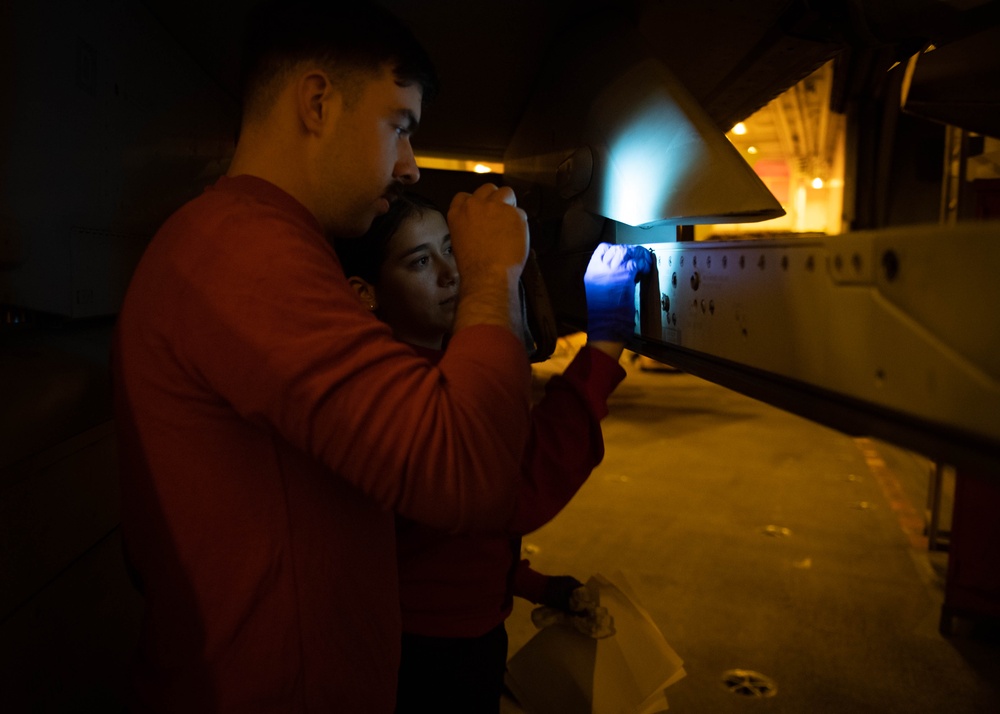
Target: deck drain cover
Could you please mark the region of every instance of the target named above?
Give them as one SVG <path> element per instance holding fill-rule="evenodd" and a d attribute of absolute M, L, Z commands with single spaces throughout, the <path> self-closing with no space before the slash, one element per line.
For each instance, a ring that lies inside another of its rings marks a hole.
<path fill-rule="evenodd" d="M 774 681 L 764 675 L 754 671 L 739 669 L 733 669 L 724 673 L 723 678 L 724 685 L 732 693 L 743 696 L 761 698 L 770 697 L 776 695 L 777 687 Z"/>

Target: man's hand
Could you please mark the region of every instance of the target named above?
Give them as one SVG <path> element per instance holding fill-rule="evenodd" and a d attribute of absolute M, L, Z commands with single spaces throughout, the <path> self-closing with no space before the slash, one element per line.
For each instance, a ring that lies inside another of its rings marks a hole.
<path fill-rule="evenodd" d="M 453 245 L 463 281 L 469 278 L 469 274 L 481 268 L 488 271 L 500 268 L 513 268 L 519 277 L 527 258 L 528 250 L 528 235 L 527 220 L 524 211 L 516 207 L 516 197 L 509 187 L 498 188 L 492 184 L 483 184 L 472 194 L 458 193 L 452 201 L 447 217 Z"/>
<path fill-rule="evenodd" d="M 521 325 L 518 280 L 524 267 L 528 252 L 528 236 L 527 219 L 523 210 L 517 208 L 513 191 L 509 187 L 499 188 L 492 184 L 483 184 L 472 194 L 460 193 L 455 196 L 448 213 L 448 222 L 460 277 L 460 298 L 456 316 L 455 331 L 476 324 L 499 324 L 507 327 L 520 337 Z"/>
<path fill-rule="evenodd" d="M 652 256 L 648 250 L 640 246 L 601 243 L 594 252 L 584 277 L 588 315 L 588 342 L 622 342 L 633 335 L 635 327 L 635 286 L 640 277 L 649 272 L 652 266 Z"/>

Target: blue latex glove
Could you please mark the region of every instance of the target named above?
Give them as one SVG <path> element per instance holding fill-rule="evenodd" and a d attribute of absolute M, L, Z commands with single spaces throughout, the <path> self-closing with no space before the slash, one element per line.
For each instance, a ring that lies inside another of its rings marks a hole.
<path fill-rule="evenodd" d="M 635 287 L 639 277 L 649 272 L 652 266 L 652 256 L 648 250 L 640 246 L 600 243 L 594 252 L 584 277 L 588 315 L 588 339 L 592 341 L 601 340 L 623 342 L 635 333 Z"/>

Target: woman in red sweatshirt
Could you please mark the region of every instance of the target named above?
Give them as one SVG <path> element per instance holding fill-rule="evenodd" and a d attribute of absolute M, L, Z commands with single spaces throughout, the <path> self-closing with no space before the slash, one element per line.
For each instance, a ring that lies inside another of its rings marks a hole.
<path fill-rule="evenodd" d="M 593 339 L 593 334 L 564 372 L 547 381 L 544 397 L 532 409 L 532 431 L 522 463 L 522 479 L 515 516 L 504 532 L 454 536 L 398 517 L 396 525 L 403 637 L 396 712 L 425 711 L 475 713 L 498 712 L 507 653 L 507 636 L 504 623 L 512 608 L 513 595 L 555 608 L 568 609 L 571 592 L 581 584 L 572 576 L 546 576 L 532 570 L 520 556 L 521 536 L 544 525 L 566 505 L 602 458 L 604 449 L 600 421 L 607 413 L 607 398 L 626 374 L 618 362 L 625 339 Z M 403 196 L 360 238 L 336 243 L 345 274 L 364 305 L 390 326 L 395 337 L 435 364 L 442 359 L 460 294 L 459 279 L 445 215 L 417 196 Z M 638 260 L 621 261 L 605 274 L 627 295 L 645 264 L 641 254 Z M 607 324 L 610 310 L 624 311 L 621 305 L 589 304 L 591 324 Z M 624 246 L 607 247 L 629 255 L 643 250 Z"/>

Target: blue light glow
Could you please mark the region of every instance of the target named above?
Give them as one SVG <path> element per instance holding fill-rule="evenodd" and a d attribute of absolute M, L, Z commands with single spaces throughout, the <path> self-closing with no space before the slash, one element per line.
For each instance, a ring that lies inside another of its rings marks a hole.
<path fill-rule="evenodd" d="M 602 91 L 592 105 L 588 117 L 589 131 L 600 163 L 593 191 L 587 196 L 590 210 L 624 224 L 635 226 L 661 222 L 690 223 L 750 222 L 783 215 L 784 211 L 732 144 L 663 65 L 652 59 L 637 64 Z"/>

